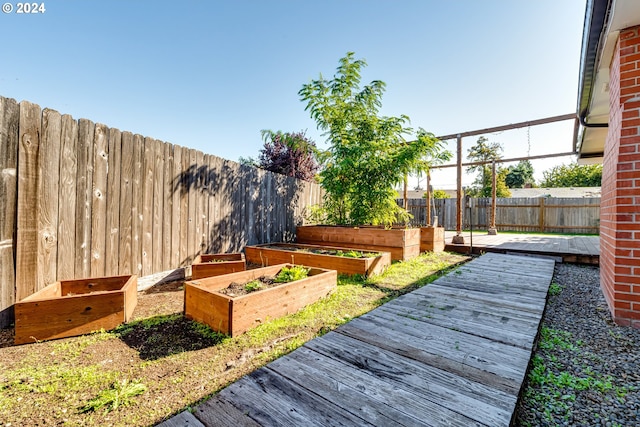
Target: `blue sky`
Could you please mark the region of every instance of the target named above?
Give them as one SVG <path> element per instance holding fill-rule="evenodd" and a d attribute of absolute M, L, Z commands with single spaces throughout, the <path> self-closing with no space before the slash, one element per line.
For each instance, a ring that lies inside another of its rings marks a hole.
<path fill-rule="evenodd" d="M 578 73 L 585 0 L 455 0 L 443 1 L 421 0 L 271 0 L 197 1 L 46 0 L 44 14 L 20 15 L 14 12 L 0 15 L 0 36 L 3 41 L 0 74 L 0 96 L 29 101 L 68 114 L 231 159 L 257 155 L 262 143 L 260 130 L 306 131 L 322 148 L 325 142 L 297 94 L 302 85 L 319 76 L 332 77 L 340 59 L 349 50 L 368 62 L 362 81 L 383 80 L 387 85 L 382 111 L 384 115 L 409 115 L 414 128 L 422 127 L 438 136 L 569 113 L 576 111 Z M 486 136 L 492 141 L 503 143 L 505 157 L 526 156 L 529 142 L 531 155 L 571 151 L 572 123 L 567 122 L 527 129 Z M 454 188 L 455 171 L 434 173 L 434 187 Z M 552 165 L 570 162 L 569 158 L 533 162 L 537 177 Z M 465 152 L 478 138 L 464 139 Z"/>

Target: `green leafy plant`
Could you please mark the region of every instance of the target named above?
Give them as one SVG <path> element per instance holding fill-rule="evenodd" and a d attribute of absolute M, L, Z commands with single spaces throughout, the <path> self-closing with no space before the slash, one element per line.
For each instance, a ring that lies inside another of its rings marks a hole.
<path fill-rule="evenodd" d="M 104 407 L 106 413 L 117 409 L 122 406 L 130 406 L 133 402 L 132 398 L 143 393 L 147 390 L 146 386 L 136 381 L 130 382 L 126 379 L 121 382 L 114 382 L 110 388 L 102 391 L 94 398 L 90 400 L 87 404 L 80 408 L 81 413 L 96 411 Z"/>
<path fill-rule="evenodd" d="M 554 283 L 551 284 L 549 288 L 549 295 L 552 296 L 556 296 L 560 294 L 563 288 L 563 287 L 559 285 L 560 284 L 554 282 Z"/>
<path fill-rule="evenodd" d="M 275 282 L 280 283 L 285 283 L 303 279 L 308 277 L 309 270 L 302 266 L 293 266 L 291 267 L 283 267 L 280 271 L 275 278 Z"/>
<path fill-rule="evenodd" d="M 260 281 L 256 279 L 249 282 L 244 285 L 244 290 L 248 292 L 253 292 L 261 289 L 262 285 Z"/>
<path fill-rule="evenodd" d="M 344 58 L 340 59 L 336 74 L 332 80 L 320 78 L 304 85 L 298 93 L 320 130 L 325 131 L 330 147 L 323 156 L 323 168 L 320 174 L 320 182 L 325 192 L 322 215 L 315 214 L 332 224 L 353 225 L 387 225 L 408 220 L 410 215 L 395 202 L 396 194 L 393 186 L 402 182 L 405 175 L 428 163 L 425 158 L 438 157 L 444 145 L 434 135 L 421 129 L 416 132 L 405 125 L 409 122 L 408 116 L 392 117 L 381 116 L 382 96 L 386 86 L 384 82 L 375 80 L 361 88 L 361 70 L 367 65 L 363 59 L 355 59 L 353 52 L 349 52 Z M 410 134 L 414 140 L 410 142 L 404 137 Z"/>

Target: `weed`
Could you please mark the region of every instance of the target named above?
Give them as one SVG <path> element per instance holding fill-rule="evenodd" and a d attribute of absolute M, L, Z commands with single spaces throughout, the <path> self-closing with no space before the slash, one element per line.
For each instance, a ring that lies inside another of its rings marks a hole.
<path fill-rule="evenodd" d="M 548 292 L 550 296 L 556 296 L 560 294 L 563 289 L 563 287 L 559 285 L 560 284 L 554 282 L 550 285 L 549 290 Z"/>
<path fill-rule="evenodd" d="M 145 392 L 147 388 L 145 385 L 137 381 L 130 382 L 126 379 L 121 382 L 114 382 L 109 389 L 103 390 L 99 394 L 80 409 L 80 413 L 93 412 L 104 407 L 105 413 L 117 409 L 122 406 L 129 406 L 134 402 L 132 398 Z"/>

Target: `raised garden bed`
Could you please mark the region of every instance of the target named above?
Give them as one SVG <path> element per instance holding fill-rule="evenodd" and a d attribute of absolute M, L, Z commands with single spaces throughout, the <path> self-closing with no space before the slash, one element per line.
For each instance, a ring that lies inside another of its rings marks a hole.
<path fill-rule="evenodd" d="M 191 279 L 197 279 L 231 273 L 245 270 L 245 261 L 243 253 L 232 253 L 230 254 L 205 254 L 197 256 L 191 266 Z"/>
<path fill-rule="evenodd" d="M 420 228 L 396 228 L 386 229 L 382 227 L 366 226 L 360 227 L 338 226 L 311 225 L 297 227 L 297 232 L 296 242 L 305 244 L 339 246 L 383 252 L 391 252 L 391 260 L 409 260 L 420 254 Z"/>
<path fill-rule="evenodd" d="M 358 274 L 366 276 L 383 272 L 391 264 L 391 256 L 389 252 L 370 252 L 357 249 L 338 247 L 310 245 L 291 243 L 272 243 L 260 245 L 246 246 L 245 251 L 247 262 L 264 266 L 285 263 L 289 263 L 336 270 L 340 273 L 347 274 Z"/>
<path fill-rule="evenodd" d="M 277 318 L 291 313 L 328 295 L 337 285 L 337 272 L 318 268 L 310 268 L 306 278 L 255 291 L 242 296 L 231 296 L 218 292 L 234 283 L 246 283 L 264 276 L 275 276 L 285 267 L 293 267 L 290 263 L 261 268 L 185 282 L 185 317 L 209 325 L 212 329 L 232 336 L 236 336 L 269 319 Z"/>
<path fill-rule="evenodd" d="M 440 252 L 444 250 L 445 243 L 444 242 L 444 227 L 420 227 L 420 251 L 423 252 L 429 251 L 436 252 Z"/>
<path fill-rule="evenodd" d="M 61 281 L 49 285 L 15 304 L 15 344 L 21 344 L 80 335 L 103 329 L 108 330 L 114 328 L 130 319 L 137 303 L 137 276 L 133 275 Z"/>

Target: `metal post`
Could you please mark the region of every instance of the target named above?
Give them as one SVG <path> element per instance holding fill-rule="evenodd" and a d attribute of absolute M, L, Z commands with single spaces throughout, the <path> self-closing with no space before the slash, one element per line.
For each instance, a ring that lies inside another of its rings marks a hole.
<path fill-rule="evenodd" d="M 490 220 L 490 226 L 488 230 L 488 235 L 497 235 L 496 222 L 496 209 L 497 189 L 496 164 L 495 159 L 492 163 L 492 202 Z"/>
<path fill-rule="evenodd" d="M 462 233 L 462 212 L 463 210 L 462 203 L 462 137 L 459 133 L 457 136 L 457 201 L 456 224 L 456 235 L 452 239 L 452 244 L 464 244 L 464 238 L 461 233 Z"/>

